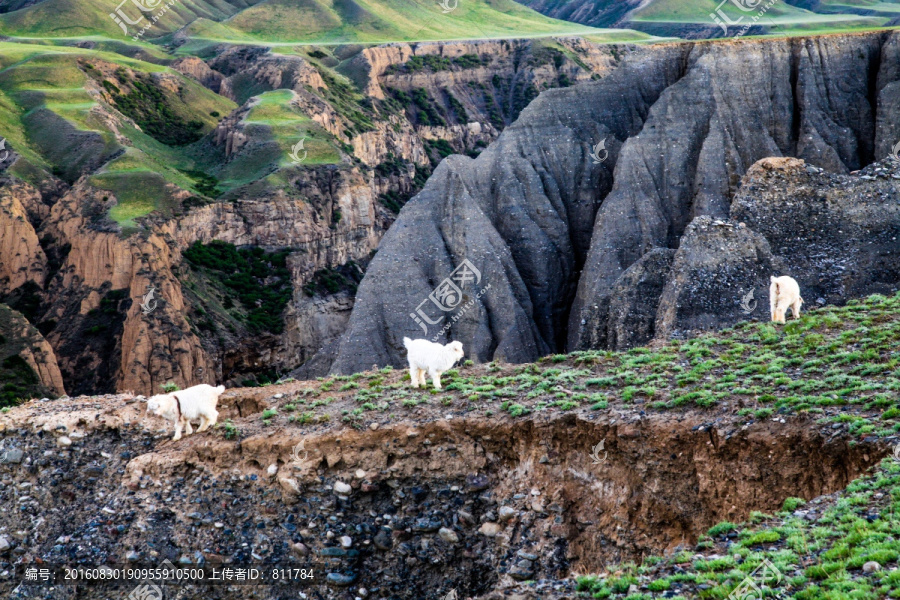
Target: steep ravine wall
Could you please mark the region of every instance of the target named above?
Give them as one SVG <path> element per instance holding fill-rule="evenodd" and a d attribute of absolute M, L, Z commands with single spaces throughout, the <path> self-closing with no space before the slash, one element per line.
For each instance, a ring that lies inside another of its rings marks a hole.
<path fill-rule="evenodd" d="M 24 211 L 17 198 L 35 198 L 34 203 L 41 206 L 41 192 L 23 183 L 3 185 L 11 209 L 0 214 L 9 216 L 2 243 L 16 246 L 0 265 L 7 271 L 0 293 L 17 297 L 15 282 L 33 280 L 38 302 L 31 317 L 53 347 L 68 391 L 73 394 L 119 390 L 152 393 L 169 380 L 183 387 L 202 382 L 219 383 L 228 377 L 224 365 L 228 353 L 254 355 L 266 347 L 265 364 L 244 366 L 287 370 L 296 366 L 306 353 L 327 341 L 320 336 L 336 335 L 333 323 L 320 326 L 309 312 L 302 289 L 317 270 L 366 259 L 375 248 L 388 222 L 365 180 L 351 170 L 335 170 L 321 186 L 312 171 L 303 175 L 319 192 L 314 201 L 282 197 L 209 204 L 172 219 L 148 218 L 148 232 L 124 237 L 113 228 L 97 227 L 96 206 L 108 203 L 109 192 L 98 190 L 82 179 L 58 199 L 52 199 L 46 215 L 33 223 L 19 214 Z M 185 317 L 189 309 L 182 287 L 182 251 L 196 241 L 207 243 L 215 239 L 241 246 L 294 249 L 290 262 L 294 297 L 286 313 L 286 334 L 226 340 L 228 345 L 203 343 Z M 145 314 L 140 304 L 151 285 L 155 291 L 155 309 Z M 40 241 L 57 254 L 58 263 L 51 273 Z M 323 219 L 320 213 L 342 215 L 340 222 Z"/>

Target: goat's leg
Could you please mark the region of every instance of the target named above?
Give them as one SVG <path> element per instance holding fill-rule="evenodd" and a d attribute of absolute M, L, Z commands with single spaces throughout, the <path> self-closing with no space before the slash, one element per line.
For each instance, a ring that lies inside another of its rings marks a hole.
<path fill-rule="evenodd" d="M 173 441 L 177 441 L 181 439 L 182 435 L 182 425 L 181 420 L 176 420 L 175 425 L 175 434 L 173 438 Z"/>
<path fill-rule="evenodd" d="M 441 373 L 436 370 L 430 370 L 429 374 L 431 375 L 433 379 L 434 389 L 438 390 L 442 389 L 441 384 L 440 377 Z"/>
<path fill-rule="evenodd" d="M 775 311 L 775 316 L 774 321 L 778 323 L 785 323 L 785 315 L 786 307 L 779 302 L 776 306 Z"/>
<path fill-rule="evenodd" d="M 418 388 L 420 383 L 420 377 L 418 368 L 410 365 L 410 376 L 411 384 L 413 388 Z"/>
<path fill-rule="evenodd" d="M 777 317 L 776 319 L 777 311 L 776 313 L 778 298 L 778 285 L 773 283 L 770 287 L 770 309 L 771 321 L 777 322 Z"/>
<path fill-rule="evenodd" d="M 793 315 L 795 319 L 800 319 L 800 314 L 801 302 L 798 298 L 791 306 L 791 308 Z"/>

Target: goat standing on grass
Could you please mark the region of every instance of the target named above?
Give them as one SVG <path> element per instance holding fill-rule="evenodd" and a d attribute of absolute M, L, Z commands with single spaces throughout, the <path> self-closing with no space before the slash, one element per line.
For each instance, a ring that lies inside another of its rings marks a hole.
<path fill-rule="evenodd" d="M 791 308 L 794 318 L 798 319 L 800 315 L 800 307 L 804 301 L 800 295 L 800 290 L 799 285 L 796 280 L 788 276 L 774 277 L 773 275 L 770 279 L 770 298 L 771 320 L 774 322 L 785 323 L 785 314 L 788 307 Z"/>
<path fill-rule="evenodd" d="M 207 384 L 200 384 L 184 390 L 153 396 L 147 402 L 147 411 L 174 422 L 175 426 L 175 434 L 172 441 L 180 440 L 183 425 L 188 435 L 193 433 L 191 420 L 200 419 L 200 425 L 197 432 L 203 432 L 211 425 L 216 424 L 218 415 L 216 408 L 219 396 L 226 390 L 224 386 L 213 387 Z"/>
<path fill-rule="evenodd" d="M 452 368 L 454 364 L 464 356 L 463 346 L 461 342 L 454 341 L 446 345 L 437 344 L 424 339 L 412 340 L 404 336 L 403 341 L 408 353 L 408 357 L 412 387 L 427 386 L 427 382 L 425 377 L 426 371 L 433 380 L 434 388 L 440 390 L 441 386 L 440 378 L 441 374 Z"/>

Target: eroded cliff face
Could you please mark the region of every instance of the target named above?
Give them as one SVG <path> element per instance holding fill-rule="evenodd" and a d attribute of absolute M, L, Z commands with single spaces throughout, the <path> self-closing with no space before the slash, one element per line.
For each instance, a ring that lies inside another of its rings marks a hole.
<path fill-rule="evenodd" d="M 52 348 L 37 329 L 20 313 L 0 303 L 0 371 L 4 376 L 4 397 L 8 391 L 14 394 L 47 394 L 54 397 L 65 395 L 63 379 Z M 7 398 L 3 400 L 13 400 L 15 396 Z M 11 385 L 14 389 L 8 390 Z"/>
<path fill-rule="evenodd" d="M 378 205 L 367 182 L 351 171 L 325 167 L 301 172 L 294 182 L 301 195 L 209 204 L 172 219 L 147 217 L 143 233 L 124 236 L 102 215 L 116 201 L 115 194 L 94 188 L 84 178 L 54 203 L 36 230 L 26 218 L 20 201 L 42 207 L 40 191 L 21 183 L 3 188 L 9 210 L 3 213 L 16 229 L 4 230 L 3 243 L 15 245 L 3 267 L 19 285 L 5 287 L 8 297 L 20 302 L 25 281 L 32 281 L 30 319 L 40 326 L 53 346 L 70 393 L 122 390 L 154 392 L 167 380 L 185 386 L 202 382 L 215 383 L 258 370 L 288 371 L 340 334 L 353 299 L 345 294 L 308 298 L 302 290 L 317 271 L 354 261 L 363 262 L 375 248 L 388 222 L 387 211 Z M 285 312 L 286 331 L 281 335 L 254 336 L 242 330 L 226 337 L 201 333 L 191 323 L 191 309 L 204 306 L 197 295 L 183 287 L 187 269 L 181 253 L 194 242 L 208 243 L 214 239 L 240 246 L 289 248 L 293 298 Z M 48 265 L 38 238 L 54 252 L 55 270 L 47 279 Z M 337 316 L 320 313 L 330 307 Z"/>
<path fill-rule="evenodd" d="M 764 189 L 778 200 L 755 208 L 768 216 L 753 220 L 731 201 L 737 193 L 757 197 L 758 173 L 741 182 L 751 165 L 768 157 L 797 156 L 810 167 L 842 175 L 861 168 L 893 145 L 898 73 L 898 36 L 890 32 L 813 38 L 668 45 L 629 57 L 603 80 L 543 93 L 475 160 L 457 157 L 445 160 L 388 233 L 361 286 L 350 323 L 332 370 L 350 372 L 377 364 L 402 364 L 402 336 L 423 337 L 414 313 L 424 307 L 429 338 L 462 340 L 472 359 L 526 361 L 546 353 L 592 347 L 625 347 L 685 330 L 726 325 L 746 317 L 741 300 L 752 289 L 759 304 L 765 304 L 768 272 L 826 280 L 821 251 L 798 264 L 779 248 L 792 235 L 800 248 L 823 234 L 800 228 L 795 212 L 814 214 L 824 184 L 816 179 L 812 191 L 795 198 L 792 190 L 801 188 L 794 163 L 784 163 L 786 186 Z M 840 243 L 827 246 L 847 270 L 863 270 L 862 279 L 873 284 L 846 286 L 826 300 L 835 303 L 878 287 L 895 289 L 900 279 L 888 265 L 898 255 L 893 208 L 897 191 L 890 164 L 875 193 L 865 177 L 845 176 L 839 184 L 848 188 L 849 215 L 834 222 L 855 222 L 857 231 L 881 231 L 877 257 L 852 243 L 853 236 L 826 229 Z M 428 296 L 466 258 L 477 267 L 490 290 L 481 296 L 472 288 L 463 290 L 465 310 L 441 311 Z M 627 298 L 641 304 L 640 318 Z M 773 213 L 781 204 L 795 208 Z"/>
<path fill-rule="evenodd" d="M 0 180 L 0 246 L 0 297 L 30 282 L 42 287 L 47 274 L 47 259 L 41 247 L 31 220 L 41 218 L 47 207 L 42 204 L 40 191 L 26 184 L 4 180 Z"/>
<path fill-rule="evenodd" d="M 194 58 L 178 60 L 171 66 L 241 104 L 254 94 L 275 89 L 291 89 L 301 110 L 335 137 L 353 147 L 353 155 L 371 167 L 396 158 L 418 165 L 428 164 L 425 140 L 443 140 L 460 153 L 468 153 L 494 139 L 500 129 L 513 120 L 529 101 L 546 88 L 563 87 L 606 75 L 620 59 L 618 52 L 641 52 L 636 46 L 616 49 L 574 38 L 559 38 L 548 43 L 532 40 L 516 40 L 404 43 L 388 44 L 356 50 L 350 48 L 334 50 L 334 56 L 312 52 L 305 57 L 279 54 L 263 48 L 231 47 L 204 63 Z M 394 101 L 393 106 L 378 103 L 372 110 L 374 124 L 370 131 L 354 132 L 351 121 L 335 105 L 338 84 L 322 76 L 332 66 L 355 82 L 368 100 Z M 446 123 L 421 123 L 415 108 L 395 102 L 397 91 L 410 94 L 418 91 Z M 464 109 L 465 115 L 459 114 L 458 105 Z"/>

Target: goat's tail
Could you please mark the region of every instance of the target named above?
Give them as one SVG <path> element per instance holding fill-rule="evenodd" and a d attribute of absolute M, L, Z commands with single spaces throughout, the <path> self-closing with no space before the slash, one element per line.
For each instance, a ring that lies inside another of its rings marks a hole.
<path fill-rule="evenodd" d="M 220 394 L 222 394 L 225 390 L 225 386 L 223 385 L 221 385 L 215 388 L 217 393 Z"/>
<path fill-rule="evenodd" d="M 409 346 L 409 345 L 413 340 L 407 337 L 404 337 L 403 340 L 404 345 L 408 350 Z"/>

